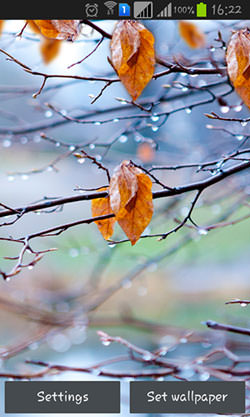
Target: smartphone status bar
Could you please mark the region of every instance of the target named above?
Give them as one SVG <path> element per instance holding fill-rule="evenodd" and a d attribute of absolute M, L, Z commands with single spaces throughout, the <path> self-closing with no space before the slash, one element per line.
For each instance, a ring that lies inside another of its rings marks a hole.
<path fill-rule="evenodd" d="M 22 8 L 15 8 L 10 4 L 6 4 L 0 15 L 0 19 L 73 19 L 110 20 L 134 19 L 142 20 L 146 19 L 161 20 L 179 20 L 183 19 L 192 20 L 206 19 L 217 20 L 241 20 L 250 19 L 250 3 L 245 0 L 209 0 L 205 1 L 193 0 L 157 0 L 143 1 L 123 0 L 119 1 L 109 0 L 104 1 L 96 0 L 72 0 L 69 2 L 54 1 L 32 2 L 23 0 L 22 4 Z"/>

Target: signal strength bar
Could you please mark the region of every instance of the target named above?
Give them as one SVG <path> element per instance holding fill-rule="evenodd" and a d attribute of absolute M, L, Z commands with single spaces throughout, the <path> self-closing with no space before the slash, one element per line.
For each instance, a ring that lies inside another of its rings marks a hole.
<path fill-rule="evenodd" d="M 172 17 L 172 2 L 168 4 L 157 16 L 157 17 L 162 18 L 168 17 Z"/>

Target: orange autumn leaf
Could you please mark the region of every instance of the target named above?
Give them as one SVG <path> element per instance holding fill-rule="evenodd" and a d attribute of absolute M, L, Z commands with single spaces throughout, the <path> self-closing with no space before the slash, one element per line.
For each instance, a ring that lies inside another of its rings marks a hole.
<path fill-rule="evenodd" d="M 113 213 L 110 204 L 110 198 L 108 197 L 106 198 L 100 198 L 92 200 L 92 215 L 93 217 L 102 216 Z M 95 223 L 97 224 L 98 228 L 102 235 L 106 240 L 110 238 L 113 234 L 114 230 L 114 225 L 116 221 L 116 217 L 111 217 L 113 218 L 102 220 L 96 221 Z M 107 189 L 105 186 L 98 191 L 106 191 Z"/>
<path fill-rule="evenodd" d="M 79 34 L 79 20 L 35 20 L 32 22 L 34 22 L 44 36 L 49 38 L 63 40 L 75 40 L 76 38 Z"/>
<path fill-rule="evenodd" d="M 155 156 L 155 151 L 151 145 L 149 143 L 145 142 L 140 144 L 139 145 L 137 149 L 137 156 L 142 162 L 147 163 L 152 162 Z"/>
<path fill-rule="evenodd" d="M 233 34 L 229 42 L 226 55 L 227 69 L 229 77 L 237 92 L 249 109 L 250 107 L 250 33 L 248 29 L 244 29 L 246 30 L 241 30 L 234 33 Z"/>
<path fill-rule="evenodd" d="M 179 31 L 180 35 L 185 41 L 190 48 L 196 49 L 204 47 L 206 43 L 206 39 L 205 35 L 194 23 L 186 21 L 180 21 L 179 24 Z"/>
<path fill-rule="evenodd" d="M 44 39 L 44 40 L 41 45 L 40 49 L 43 60 L 46 64 L 50 63 L 59 53 L 61 45 L 61 41 L 53 39 Z"/>
<path fill-rule="evenodd" d="M 0 20 L 0 36 L 2 33 L 4 23 L 4 20 Z"/>
<path fill-rule="evenodd" d="M 124 161 L 115 171 L 111 179 L 109 191 L 111 207 L 116 216 L 117 221 L 133 245 L 137 242 L 143 232 L 150 222 L 153 214 L 152 187 L 152 182 L 148 175 L 144 174 L 141 170 L 128 161 Z"/>
<path fill-rule="evenodd" d="M 133 100 L 136 100 L 141 94 L 143 90 L 151 80 L 154 73 L 155 61 L 154 38 L 151 32 L 146 29 L 141 23 L 134 21 L 125 20 L 118 22 L 113 33 L 110 46 L 111 50 L 111 58 L 112 64 L 122 82 Z"/>

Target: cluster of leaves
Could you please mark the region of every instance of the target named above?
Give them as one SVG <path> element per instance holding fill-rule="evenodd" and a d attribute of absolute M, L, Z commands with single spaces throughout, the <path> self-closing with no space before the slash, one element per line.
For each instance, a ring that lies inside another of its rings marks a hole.
<path fill-rule="evenodd" d="M 109 198 L 99 198 L 92 201 L 92 213 L 93 217 L 114 214 L 114 216 L 105 220 L 96 221 L 97 226 L 105 239 L 109 239 L 113 234 L 116 220 L 123 230 L 133 246 L 137 242 L 143 232 L 150 222 L 153 214 L 152 187 L 152 182 L 150 178 L 138 168 L 128 161 L 123 161 L 115 170 L 110 182 L 109 188 L 104 188 L 100 191 L 109 191 Z"/>

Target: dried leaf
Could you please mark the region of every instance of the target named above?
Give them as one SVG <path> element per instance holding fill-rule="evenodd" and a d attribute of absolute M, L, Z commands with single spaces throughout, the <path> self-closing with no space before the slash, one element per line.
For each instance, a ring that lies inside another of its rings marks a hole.
<path fill-rule="evenodd" d="M 133 245 L 137 242 L 143 232 L 150 222 L 153 214 L 152 189 L 152 180 L 138 168 L 134 167 L 129 161 L 124 161 L 115 171 L 115 172 L 111 179 L 109 192 L 110 196 L 110 201 L 111 207 L 116 216 L 117 221 Z"/>
<path fill-rule="evenodd" d="M 145 28 L 140 22 L 130 21 L 123 20 L 118 23 L 113 33 L 110 46 L 111 50 L 111 58 L 112 64 L 125 87 L 133 100 L 136 100 L 153 77 L 155 62 L 154 39 L 152 33 Z"/>
<path fill-rule="evenodd" d="M 94 217 L 101 216 L 113 213 L 110 204 L 110 198 L 108 197 L 106 198 L 100 198 L 92 200 L 92 216 Z M 94 222 L 97 224 L 98 228 L 102 235 L 106 240 L 110 238 L 113 234 L 114 230 L 114 225 L 116 221 L 116 217 L 112 217 L 112 218 Z M 106 191 L 107 189 L 105 186 L 98 191 Z"/>
<path fill-rule="evenodd" d="M 4 22 L 4 20 L 0 20 L 0 36 L 1 36 L 3 28 Z"/>
<path fill-rule="evenodd" d="M 229 77 L 237 92 L 240 96 L 246 105 L 250 108 L 250 79 L 249 81 L 250 73 L 250 33 L 248 29 L 247 29 L 234 32 L 228 44 L 226 59 L 227 63 L 227 69 Z"/>
<path fill-rule="evenodd" d="M 60 40 L 50 39 L 44 39 L 44 40 L 41 45 L 40 49 L 43 60 L 46 64 L 50 63 L 54 58 L 56 58 L 60 51 L 61 43 L 61 41 Z"/>
<path fill-rule="evenodd" d="M 137 155 L 138 157 L 142 162 L 147 163 L 152 162 L 155 156 L 155 151 L 151 145 L 149 143 L 145 142 L 140 144 L 139 145 L 137 149 Z"/>
<path fill-rule="evenodd" d="M 179 24 L 179 31 L 180 35 L 185 41 L 190 48 L 196 49 L 204 47 L 206 43 L 206 38 L 204 33 L 193 23 L 186 21 L 180 21 Z"/>
<path fill-rule="evenodd" d="M 34 20 L 33 22 L 36 24 L 42 34 L 46 37 L 54 39 L 65 40 L 75 40 L 79 34 L 79 20 Z"/>

